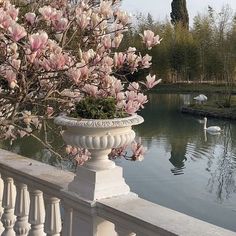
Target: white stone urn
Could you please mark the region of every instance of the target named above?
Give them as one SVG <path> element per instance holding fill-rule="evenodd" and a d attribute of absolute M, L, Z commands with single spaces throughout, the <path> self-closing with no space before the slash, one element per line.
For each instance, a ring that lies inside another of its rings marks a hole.
<path fill-rule="evenodd" d="M 81 119 L 64 116 L 55 117 L 55 123 L 62 126 L 66 127 L 66 128 L 62 135 L 65 142 L 70 145 L 88 149 L 91 154 L 91 159 L 82 166 L 78 166 L 76 175 L 73 181 L 69 184 L 68 189 L 80 195 L 80 197 L 90 200 L 95 200 L 120 195 L 126 194 L 130 192 L 129 186 L 125 182 L 123 176 L 122 168 L 115 165 L 115 162 L 108 159 L 108 155 L 111 151 L 112 148 L 117 148 L 131 143 L 135 137 L 135 133 L 132 129 L 132 125 L 138 125 L 144 121 L 142 117 L 136 114 L 125 118 L 107 119 Z"/>

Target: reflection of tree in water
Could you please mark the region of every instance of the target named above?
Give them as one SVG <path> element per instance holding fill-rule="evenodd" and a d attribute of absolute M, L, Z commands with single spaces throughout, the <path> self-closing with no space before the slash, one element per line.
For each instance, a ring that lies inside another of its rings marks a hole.
<path fill-rule="evenodd" d="M 172 142 L 171 147 L 172 145 L 171 156 L 169 160 L 170 162 L 174 167 L 175 168 L 171 168 L 171 172 L 175 175 L 177 175 L 184 174 L 183 170 L 185 167 L 185 163 L 184 163 L 187 159 L 185 155 L 186 151 L 185 146 L 183 143 L 173 143 Z"/>
<path fill-rule="evenodd" d="M 210 192 L 216 192 L 217 198 L 220 202 L 224 201 L 224 199 L 229 199 L 231 194 L 236 192 L 236 183 L 235 179 L 236 175 L 236 160 L 232 150 L 232 133 L 231 126 L 230 124 L 226 126 L 225 125 L 224 134 L 223 136 L 222 134 L 223 142 L 223 151 L 221 155 L 220 155 L 218 159 L 217 166 L 214 172 L 211 172 L 211 177 L 208 182 L 208 185 Z M 207 167 L 211 169 L 211 166 Z"/>

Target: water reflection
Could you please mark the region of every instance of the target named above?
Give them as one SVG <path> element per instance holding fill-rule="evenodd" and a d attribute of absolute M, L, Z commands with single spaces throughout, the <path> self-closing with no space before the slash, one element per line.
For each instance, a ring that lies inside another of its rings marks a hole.
<path fill-rule="evenodd" d="M 144 117 L 145 121 L 142 125 L 135 127 L 137 135 L 142 138 L 144 145 L 148 147 L 148 152 L 143 162 L 132 162 L 117 160 L 116 162 L 124 168 L 124 174 L 127 182 L 130 186 L 132 191 L 138 193 L 140 197 L 202 219 L 226 228 L 236 231 L 236 226 L 235 222 L 236 216 L 236 122 L 217 119 L 208 119 L 209 126 L 216 125 L 223 128 L 223 132 L 219 135 L 212 135 L 204 132 L 203 128 L 202 117 L 196 117 L 189 115 L 181 114 L 179 110 L 182 104 L 187 104 L 192 100 L 195 95 L 161 94 L 150 94 L 149 99 L 149 103 L 141 115 Z M 74 169 L 73 163 L 65 160 L 59 161 L 39 144 L 30 138 L 19 141 L 14 142 L 12 147 L 5 145 L 5 147 L 23 155 L 52 164 L 61 168 Z M 60 137 L 56 137 L 52 145 L 57 147 L 59 151 L 63 147 L 63 143 Z M 209 100 L 214 99 L 214 97 L 208 96 Z"/>
<path fill-rule="evenodd" d="M 236 172 L 236 158 L 235 151 L 236 145 L 235 140 L 236 132 L 236 126 L 235 122 L 225 121 L 226 120 L 209 119 L 209 125 L 218 125 L 223 127 L 223 133 L 216 135 L 204 132 L 202 118 L 188 115 L 184 115 L 179 112 L 180 105 L 189 104 L 193 96 L 187 95 L 164 95 L 150 94 L 148 107 L 146 109 L 142 114 L 147 122 L 137 128 L 137 132 L 149 148 L 156 148 L 153 141 L 164 147 L 166 154 L 169 153 L 170 156 L 169 161 L 171 163 L 170 172 L 174 175 L 181 175 L 185 173 L 187 167 L 193 162 L 202 161 L 206 165 L 204 170 L 210 173 L 210 177 L 206 181 L 207 190 L 211 193 L 215 193 L 218 200 L 222 202 L 236 192 L 235 178 Z M 164 145 L 159 143 L 165 139 Z"/>

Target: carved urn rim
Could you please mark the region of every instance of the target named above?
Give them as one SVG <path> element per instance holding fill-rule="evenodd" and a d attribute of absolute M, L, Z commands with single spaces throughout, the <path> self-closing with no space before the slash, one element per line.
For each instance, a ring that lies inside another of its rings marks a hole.
<path fill-rule="evenodd" d="M 139 115 L 135 114 L 132 115 L 124 118 L 104 119 L 93 119 L 75 118 L 64 115 L 60 115 L 54 119 L 54 123 L 58 125 L 70 127 L 75 127 L 94 128 L 114 128 L 131 126 L 140 124 L 144 122 L 144 118 Z"/>

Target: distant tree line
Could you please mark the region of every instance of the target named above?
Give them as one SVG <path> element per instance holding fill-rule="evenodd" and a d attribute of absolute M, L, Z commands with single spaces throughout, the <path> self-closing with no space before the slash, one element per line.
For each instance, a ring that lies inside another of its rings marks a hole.
<path fill-rule="evenodd" d="M 155 21 L 149 13 L 147 16 L 141 14 L 137 16 L 137 22 L 132 31 L 128 31 L 125 44 L 130 43 L 143 53 L 148 53 L 139 42 L 139 33 L 148 28 L 159 34 L 163 39 L 160 45 L 153 50 L 150 54 L 153 58 L 153 72 L 157 73 L 163 80 L 163 82 L 173 82 L 193 81 L 200 82 L 209 81 L 217 83 L 227 82 L 227 84 L 231 84 L 235 80 L 236 66 L 236 16 L 230 7 L 226 4 L 219 13 L 215 12 L 213 8 L 209 6 L 206 13 L 196 15 L 192 26 L 189 30 L 188 19 L 188 14 L 185 12 L 185 19 L 180 21 L 176 20 L 176 16 L 171 16 L 171 22 L 167 20 L 164 22 Z M 172 6 L 172 15 L 174 12 Z"/>

